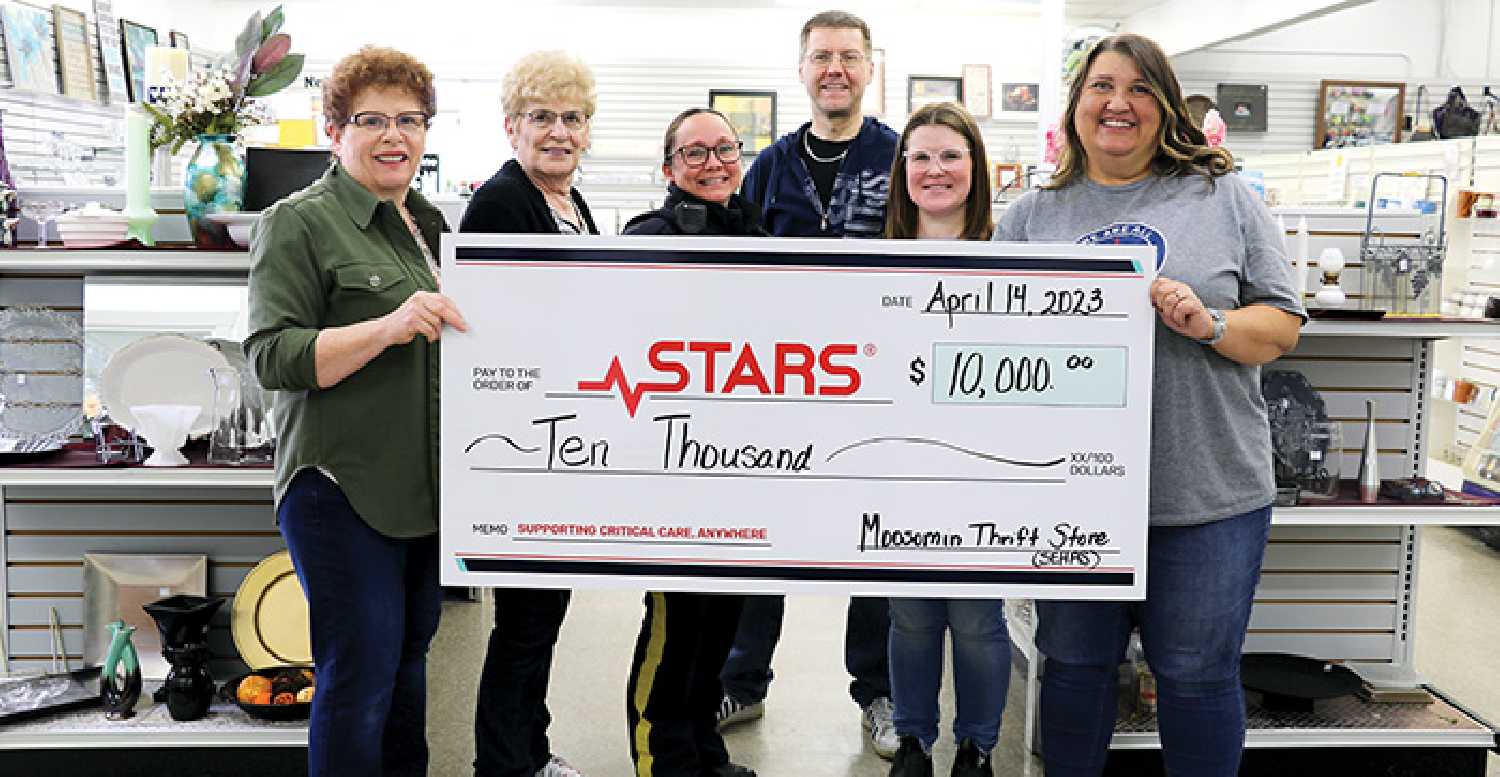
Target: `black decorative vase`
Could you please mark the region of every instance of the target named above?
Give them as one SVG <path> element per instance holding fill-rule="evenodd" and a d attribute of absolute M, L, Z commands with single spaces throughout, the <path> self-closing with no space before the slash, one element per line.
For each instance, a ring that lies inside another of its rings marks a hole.
<path fill-rule="evenodd" d="M 166 702 L 171 719 L 182 721 L 196 720 L 206 715 L 214 694 L 215 686 L 207 667 L 209 656 L 207 634 L 211 619 L 223 603 L 223 599 L 184 595 L 178 595 L 145 605 L 143 609 L 154 618 L 160 630 L 163 656 L 172 667 L 155 699 Z"/>

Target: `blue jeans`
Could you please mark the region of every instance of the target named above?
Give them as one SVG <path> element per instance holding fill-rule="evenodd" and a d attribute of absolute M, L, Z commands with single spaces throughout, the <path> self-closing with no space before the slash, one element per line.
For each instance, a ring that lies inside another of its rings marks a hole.
<path fill-rule="evenodd" d="M 437 534 L 415 539 L 393 539 L 374 531 L 354 510 L 339 487 L 317 470 L 309 467 L 296 475 L 278 507 L 279 525 L 308 601 L 312 649 L 319 683 L 312 703 L 308 753 L 309 777 L 396 775 L 426 776 L 429 756 L 425 736 L 426 654 L 441 615 Z"/>
<path fill-rule="evenodd" d="M 938 738 L 939 694 L 943 673 L 944 631 L 951 631 L 956 712 L 953 729 L 956 742 L 971 738 L 982 751 L 994 750 L 1008 693 L 1011 650 L 1003 609 L 1003 600 L 991 599 L 890 599 L 890 665 L 894 707 L 894 723 L 899 735 L 916 737 L 929 752 Z"/>
<path fill-rule="evenodd" d="M 1143 602 L 1039 601 L 1038 647 L 1046 657 L 1040 703 L 1042 748 L 1047 777 L 1098 776 L 1103 770 L 1116 719 L 1117 671 L 1133 626 L 1139 626 L 1146 658 L 1156 678 L 1159 726 L 1166 772 L 1171 777 L 1232 777 L 1238 773 L 1246 723 L 1239 663 L 1269 531 L 1270 506 L 1212 523 L 1187 527 L 1152 527 L 1149 531 L 1147 595 Z"/>
<path fill-rule="evenodd" d="M 784 607 L 784 595 L 746 595 L 733 646 L 720 676 L 726 694 L 745 704 L 759 703 L 765 699 L 773 675 L 771 665 L 775 648 L 780 639 Z M 845 666 L 852 679 L 849 688 L 852 699 L 862 708 L 877 698 L 891 696 L 888 655 L 889 607 L 887 598 L 880 597 L 851 597 L 848 608 L 845 637 Z"/>

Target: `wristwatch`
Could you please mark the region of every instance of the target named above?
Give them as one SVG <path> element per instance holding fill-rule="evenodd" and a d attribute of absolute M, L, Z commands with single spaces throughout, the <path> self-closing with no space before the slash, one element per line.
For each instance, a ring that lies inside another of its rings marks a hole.
<path fill-rule="evenodd" d="M 1196 340 L 1199 344 L 1210 346 L 1217 344 L 1225 335 L 1227 328 L 1227 320 L 1223 309 L 1205 308 L 1206 312 L 1212 323 L 1211 333 L 1208 337 Z"/>

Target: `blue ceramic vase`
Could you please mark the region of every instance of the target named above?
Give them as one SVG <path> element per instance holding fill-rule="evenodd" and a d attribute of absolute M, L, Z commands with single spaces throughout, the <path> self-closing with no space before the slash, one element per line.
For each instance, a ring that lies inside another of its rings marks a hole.
<path fill-rule="evenodd" d="M 213 229 L 199 221 L 208 214 L 240 211 L 242 207 L 245 172 L 244 150 L 234 135 L 200 135 L 198 145 L 187 166 L 184 177 L 185 191 L 185 210 L 195 242 L 200 248 L 223 248 L 226 237 L 222 229 Z"/>

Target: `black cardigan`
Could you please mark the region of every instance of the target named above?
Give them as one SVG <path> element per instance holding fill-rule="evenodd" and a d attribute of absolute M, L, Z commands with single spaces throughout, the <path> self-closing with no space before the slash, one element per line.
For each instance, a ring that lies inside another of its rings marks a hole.
<path fill-rule="evenodd" d="M 459 232 L 490 233 L 561 233 L 542 192 L 528 179 L 518 162 L 513 159 L 506 162 L 498 172 L 474 193 L 464 213 L 459 228 Z M 572 188 L 570 194 L 585 224 L 580 226 L 589 234 L 600 234 L 588 207 L 578 189 Z"/>

